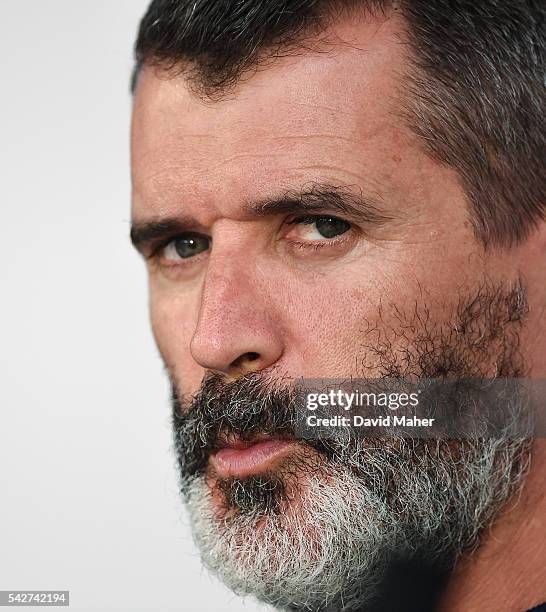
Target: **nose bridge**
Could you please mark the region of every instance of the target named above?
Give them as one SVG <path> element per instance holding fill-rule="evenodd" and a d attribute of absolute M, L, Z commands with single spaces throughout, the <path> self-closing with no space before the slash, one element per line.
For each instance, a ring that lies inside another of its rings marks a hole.
<path fill-rule="evenodd" d="M 211 254 L 201 293 L 201 299 L 199 313 L 199 322 L 202 318 L 215 317 L 215 310 L 225 315 L 233 313 L 242 305 L 237 299 L 242 297 L 250 286 L 249 280 L 253 274 L 252 260 L 247 260 L 245 266 L 240 255 L 234 247 L 218 253 Z"/>

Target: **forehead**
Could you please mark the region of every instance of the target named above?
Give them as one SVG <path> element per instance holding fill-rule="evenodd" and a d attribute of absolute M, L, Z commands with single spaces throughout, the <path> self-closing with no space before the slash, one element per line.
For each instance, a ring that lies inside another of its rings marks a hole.
<path fill-rule="evenodd" d="M 303 51 L 296 56 L 277 58 L 243 80 L 227 98 L 216 102 L 203 100 L 190 91 L 184 77 L 166 78 L 148 68 L 142 71 L 135 95 L 132 127 L 133 203 L 135 213 L 159 214 L 167 212 L 190 200 L 213 212 L 242 200 L 265 197 L 273 189 L 290 188 L 319 179 L 351 185 L 365 179 L 369 189 L 379 176 L 366 170 L 387 155 L 392 156 L 392 150 L 406 135 L 395 116 L 400 78 L 404 70 L 404 48 L 400 40 L 401 26 L 397 16 L 336 25 L 327 32 L 319 50 Z"/>

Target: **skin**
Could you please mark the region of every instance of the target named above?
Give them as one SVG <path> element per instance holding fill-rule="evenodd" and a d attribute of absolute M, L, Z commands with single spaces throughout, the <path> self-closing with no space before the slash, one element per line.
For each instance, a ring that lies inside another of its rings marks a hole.
<path fill-rule="evenodd" d="M 527 286 L 530 310 L 521 344 L 533 377 L 546 377 L 546 223 L 537 228 L 523 244 L 509 250 L 485 250 L 473 233 L 469 206 L 455 172 L 429 158 L 414 135 L 397 115 L 407 62 L 402 20 L 395 16 L 385 19 L 354 20 L 329 26 L 327 53 L 303 52 L 297 57 L 283 57 L 244 80 L 224 101 L 205 101 L 192 93 L 183 75 L 172 78 L 146 67 L 141 73 L 135 94 L 132 133 L 133 221 L 137 225 L 163 219 L 192 219 L 189 229 L 212 238 L 212 248 L 196 257 L 179 261 L 166 258 L 167 250 L 151 257 L 149 245 L 140 246 L 148 266 L 152 328 L 162 357 L 183 393 L 196 393 L 207 370 L 220 372 L 230 379 L 255 370 L 290 377 L 340 377 L 362 375 L 363 340 L 366 323 L 377 323 L 379 304 L 382 310 L 381 324 L 388 324 L 393 316 L 391 304 L 410 306 L 425 299 L 434 321 L 449 320 L 449 304 L 485 279 L 509 283 L 522 274 Z M 459 563 L 440 610 L 523 610 L 546 599 L 543 570 L 546 565 L 546 499 L 542 488 L 546 475 L 545 441 L 535 441 L 531 470 L 517 506 L 502 513 L 477 553 Z M 329 182 L 371 199 L 389 220 L 381 224 L 354 223 L 350 231 L 328 242 L 310 225 L 286 224 L 295 217 L 288 213 L 257 216 L 245 206 L 317 183 Z M 314 239 L 326 244 L 313 250 Z M 307 243 L 309 248 L 298 247 L 293 241 Z M 494 362 L 486 366 L 494 374 Z"/>

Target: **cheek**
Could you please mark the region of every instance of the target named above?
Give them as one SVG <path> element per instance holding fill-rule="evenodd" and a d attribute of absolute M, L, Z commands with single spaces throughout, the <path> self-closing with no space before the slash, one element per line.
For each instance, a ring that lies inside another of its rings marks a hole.
<path fill-rule="evenodd" d="M 288 330 L 289 364 L 297 374 L 306 377 L 322 377 L 339 378 L 370 375 L 381 363 L 380 348 L 403 349 L 412 333 L 418 331 L 419 320 L 415 320 L 416 309 L 423 322 L 428 316 L 434 323 L 450 317 L 464 286 L 472 287 L 477 280 L 468 275 L 460 260 L 454 266 L 452 260 L 435 257 L 426 250 L 422 252 L 416 247 L 402 249 L 386 258 L 383 250 L 374 257 L 371 253 L 366 257 L 320 279 L 305 287 L 295 279 L 283 293 L 293 298 L 286 301 L 291 306 L 286 311 L 285 322 Z M 472 268 L 474 275 L 481 271 L 477 263 Z"/>
<path fill-rule="evenodd" d="M 187 296 L 174 296 L 152 291 L 150 298 L 150 316 L 153 335 L 162 359 L 171 377 L 174 377 L 183 393 L 189 393 L 198 389 L 203 375 L 204 370 L 192 359 L 189 346 L 195 329 L 197 314 L 197 310 L 193 301 Z"/>
<path fill-rule="evenodd" d="M 284 365 L 290 374 L 311 378 L 315 377 L 340 378 L 356 374 L 356 360 L 361 348 L 367 323 L 366 317 L 372 315 L 377 319 L 377 308 L 365 286 L 354 288 L 354 277 L 350 274 L 324 275 L 320 281 L 309 284 L 298 283 L 296 279 L 278 296 L 277 301 L 283 294 L 283 328 L 285 332 L 285 347 Z"/>

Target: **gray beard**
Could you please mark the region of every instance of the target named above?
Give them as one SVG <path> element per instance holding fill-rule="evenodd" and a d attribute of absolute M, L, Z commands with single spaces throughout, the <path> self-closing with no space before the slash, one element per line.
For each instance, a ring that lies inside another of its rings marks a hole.
<path fill-rule="evenodd" d="M 256 427 L 269 426 L 272 434 L 278 424 L 270 421 L 282 408 L 283 396 L 276 393 L 259 395 L 260 387 L 243 381 L 232 388 L 204 385 L 201 395 L 185 406 L 177 397 L 173 380 L 174 413 L 182 415 L 175 423 L 175 447 L 181 469 L 182 490 L 189 512 L 194 535 L 205 565 L 239 595 L 250 594 L 279 609 L 317 611 L 375 610 L 394 563 L 416 561 L 448 573 L 463 553 L 471 551 L 478 545 L 481 533 L 493 522 L 501 508 L 516 494 L 528 468 L 531 444 L 517 417 L 496 437 L 454 441 L 395 438 L 339 439 L 332 455 L 320 455 L 309 464 L 305 452 L 288 460 L 274 475 L 211 485 L 206 460 L 220 426 L 242 433 L 247 422 L 256 422 Z M 528 308 L 522 283 L 511 288 L 485 286 L 456 304 L 447 324 L 432 325 L 426 309 L 399 313 L 400 329 L 381 330 L 371 325 L 375 341 L 364 348 L 380 362 L 378 377 L 485 377 L 493 377 L 521 378 L 527 370 L 519 349 L 519 333 Z M 224 509 L 218 507 L 218 495 L 224 498 Z"/>
<path fill-rule="evenodd" d="M 259 505 L 254 512 L 235 513 L 220 520 L 212 503 L 210 490 L 203 477 L 196 477 L 188 487 L 186 497 L 195 539 L 205 565 L 239 595 L 251 594 L 278 609 L 320 611 L 356 611 L 371 603 L 380 592 L 392 560 L 418 559 L 448 567 L 462 552 L 476 547 L 481 530 L 491 523 L 497 512 L 514 493 L 523 479 L 528 463 L 528 443 L 522 439 L 485 440 L 459 449 L 456 459 L 443 441 L 416 447 L 416 441 L 400 440 L 386 448 L 367 448 L 364 439 L 360 448 L 351 447 L 345 461 L 325 464 L 320 470 L 298 476 L 297 509 L 290 506 L 290 501 L 281 502 L 281 511 L 265 514 Z"/>

